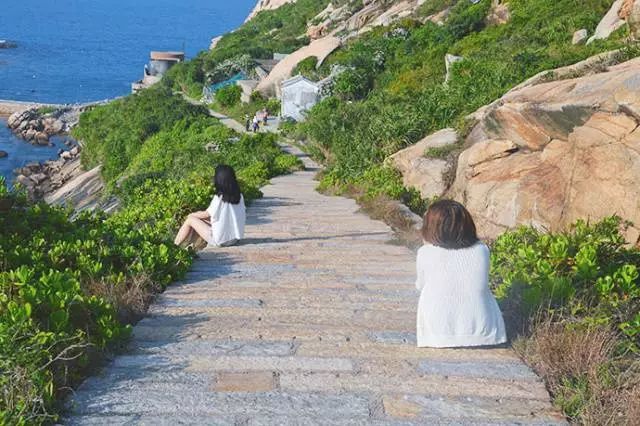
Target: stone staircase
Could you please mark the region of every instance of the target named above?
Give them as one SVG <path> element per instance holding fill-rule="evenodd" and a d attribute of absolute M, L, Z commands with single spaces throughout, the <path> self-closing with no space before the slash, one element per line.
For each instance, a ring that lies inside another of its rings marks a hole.
<path fill-rule="evenodd" d="M 135 327 L 129 352 L 114 359 L 100 375 L 88 379 L 75 394 L 65 423 L 74 425 L 121 424 L 173 425 L 178 424 L 234 425 L 487 424 L 563 424 L 565 420 L 553 410 L 543 383 L 508 348 L 486 349 L 419 349 L 415 347 L 415 313 L 418 295 L 414 288 L 414 253 L 394 241 L 392 230 L 360 213 L 354 200 L 317 194 L 312 169 L 275 179 L 263 191 L 266 196 L 249 207 L 246 239 L 240 246 L 204 251 L 185 280 L 170 287 L 151 308 L 148 316 Z"/>

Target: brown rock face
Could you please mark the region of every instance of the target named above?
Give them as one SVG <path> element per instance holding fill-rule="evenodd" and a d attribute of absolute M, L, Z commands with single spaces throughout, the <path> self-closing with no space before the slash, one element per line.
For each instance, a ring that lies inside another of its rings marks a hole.
<path fill-rule="evenodd" d="M 636 59 L 611 68 L 606 72 L 585 77 L 541 84 L 510 92 L 485 112 L 466 142 L 472 145 L 459 156 L 455 182 L 449 195 L 466 204 L 476 218 L 480 233 L 486 237 L 494 237 L 506 229 L 522 224 L 529 224 L 545 230 L 560 230 L 579 219 L 597 220 L 615 214 L 633 222 L 640 228 L 640 130 L 638 126 L 640 103 L 640 60 Z M 639 235 L 636 228 L 628 235 Z"/>
<path fill-rule="evenodd" d="M 403 182 L 405 186 L 419 190 L 422 197 L 426 199 L 441 195 L 446 189 L 446 183 L 443 176 L 447 169 L 448 165 L 445 159 L 425 157 L 425 152 L 431 148 L 440 148 L 454 144 L 458 141 L 458 136 L 455 130 L 451 129 L 444 129 L 429 136 L 409 147 L 389 157 L 389 161 L 394 167 L 400 171 L 403 177 Z"/>

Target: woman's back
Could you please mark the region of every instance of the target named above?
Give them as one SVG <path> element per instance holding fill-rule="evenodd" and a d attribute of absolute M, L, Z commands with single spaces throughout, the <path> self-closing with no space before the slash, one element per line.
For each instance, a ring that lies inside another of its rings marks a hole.
<path fill-rule="evenodd" d="M 500 344 L 506 341 L 504 322 L 498 306 L 488 287 L 489 263 L 489 250 L 485 244 L 478 242 L 470 247 L 455 249 L 449 249 L 427 244 L 419 250 L 417 260 L 418 279 L 415 286 L 421 291 L 417 319 L 417 336 L 418 346 L 439 347 L 479 346 Z"/>
<path fill-rule="evenodd" d="M 240 202 L 236 204 L 223 201 L 222 196 L 216 195 L 213 199 L 211 204 L 207 210 L 212 220 L 212 237 L 209 243 L 215 246 L 220 246 L 234 244 L 243 238 L 246 218 L 246 214 L 244 198 L 240 195 Z"/>

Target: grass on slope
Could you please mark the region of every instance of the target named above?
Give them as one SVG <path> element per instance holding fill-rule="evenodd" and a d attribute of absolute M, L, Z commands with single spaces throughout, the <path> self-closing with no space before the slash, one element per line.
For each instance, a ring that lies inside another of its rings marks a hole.
<path fill-rule="evenodd" d="M 509 0 L 512 17 L 507 24 L 487 27 L 485 20 L 491 1 L 483 0 L 476 4 L 466 1 L 456 2 L 444 26 L 405 20 L 390 28 L 379 28 L 350 43 L 331 57 L 322 67 L 326 75 L 333 64 L 340 64 L 348 69 L 336 79 L 333 95 L 319 104 L 310 112 L 308 120 L 301 127 L 308 137 L 314 155 L 328 166 L 322 182 L 324 187 L 344 187 L 348 185 L 364 185 L 367 191 L 377 194 L 397 185 L 381 185 L 377 179 L 383 173 L 393 179 L 393 173 L 379 171 L 385 158 L 435 130 L 451 126 L 463 127 L 465 116 L 502 95 L 512 87 L 540 71 L 574 63 L 597 53 L 623 46 L 622 36 L 625 30 L 621 30 L 609 40 L 596 42 L 588 46 L 572 46 L 571 39 L 574 31 L 581 28 L 593 30 L 613 0 Z M 450 83 L 444 86 L 444 57 L 448 52 L 466 58 L 454 66 Z"/>

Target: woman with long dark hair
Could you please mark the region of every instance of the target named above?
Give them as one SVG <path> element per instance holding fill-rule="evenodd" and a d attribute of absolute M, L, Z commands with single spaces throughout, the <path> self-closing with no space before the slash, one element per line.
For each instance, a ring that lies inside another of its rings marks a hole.
<path fill-rule="evenodd" d="M 221 165 L 216 168 L 214 177 L 215 195 L 207 210 L 193 213 L 189 215 L 180 229 L 175 239 L 175 244 L 180 245 L 190 240 L 194 233 L 199 236 L 212 246 L 226 246 L 235 244 L 244 237 L 244 231 L 246 216 L 244 200 L 233 168 L 226 165 Z"/>
<path fill-rule="evenodd" d="M 417 274 L 416 287 L 421 292 L 419 302 L 417 317 L 417 343 L 419 347 L 462 347 L 496 345 L 507 342 L 504 321 L 496 301 L 489 288 L 489 248 L 478 239 L 474 222 L 471 215 L 463 205 L 451 200 L 440 200 L 431 205 L 425 215 L 422 231 L 424 245 L 419 249 L 417 257 Z"/>

